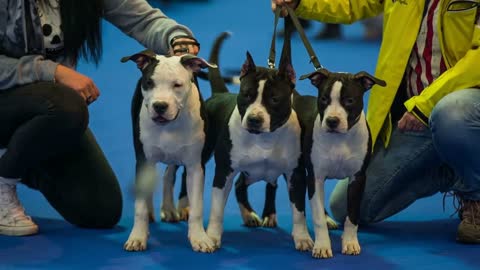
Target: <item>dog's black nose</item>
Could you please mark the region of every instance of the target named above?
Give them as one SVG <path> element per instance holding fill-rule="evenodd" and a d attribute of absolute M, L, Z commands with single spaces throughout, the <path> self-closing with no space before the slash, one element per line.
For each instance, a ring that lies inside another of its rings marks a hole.
<path fill-rule="evenodd" d="M 249 115 L 247 119 L 247 124 L 251 127 L 259 127 L 261 126 L 263 122 L 263 118 L 261 116 L 255 115 Z"/>
<path fill-rule="evenodd" d="M 164 102 L 156 102 L 152 104 L 154 111 L 159 114 L 161 114 L 165 113 L 168 108 L 168 103 Z"/>
<path fill-rule="evenodd" d="M 332 129 L 333 129 L 337 128 L 340 122 L 339 118 L 337 117 L 327 117 L 326 122 L 327 126 Z"/>

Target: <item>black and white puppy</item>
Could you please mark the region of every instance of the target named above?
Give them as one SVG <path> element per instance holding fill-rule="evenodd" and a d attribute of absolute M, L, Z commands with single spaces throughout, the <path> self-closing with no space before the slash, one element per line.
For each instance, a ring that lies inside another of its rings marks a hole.
<path fill-rule="evenodd" d="M 218 69 L 209 69 L 209 78 L 212 86 L 213 94 L 206 103 L 211 128 L 216 134 L 208 137 L 216 139 L 213 146 L 216 166 L 213 184 L 211 209 L 207 234 L 214 242 L 216 247 L 220 247 L 223 227 L 224 208 L 231 189 L 234 177 L 238 174 L 242 174 L 247 185 L 263 179 L 269 183 L 276 183 L 278 176 L 284 176 L 288 183 L 290 199 L 292 204 L 294 220 L 304 217 L 304 203 L 296 203 L 297 193 L 304 197 L 307 188 L 296 187 L 294 178 L 305 171 L 299 167 L 301 151 L 301 128 L 296 113 L 292 108 L 292 101 L 295 79 L 295 74 L 289 58 L 282 52 L 279 69 L 272 69 L 256 66 L 249 52 L 241 70 L 239 94 L 229 93 Z M 300 224 L 294 227 L 293 232 L 295 241 L 302 241 L 308 234 L 306 224 Z M 223 34 L 218 40 L 210 62 L 218 64 L 218 53 L 219 43 L 227 36 Z"/>
<path fill-rule="evenodd" d="M 386 86 L 385 82 L 365 72 L 360 72 L 356 74 L 346 73 L 334 73 L 324 69 L 320 69 L 312 73 L 301 77 L 301 79 L 309 78 L 311 82 L 318 90 L 318 97 L 304 96 L 298 98 L 299 104 L 304 104 L 296 109 L 301 117 L 305 128 L 304 146 L 303 150 L 306 160 L 308 193 L 313 215 L 315 239 L 312 255 L 318 258 L 328 258 L 333 256 L 329 237 L 324 209 L 324 180 L 329 179 L 339 179 L 348 178 L 348 215 L 344 224 L 344 231 L 342 237 L 342 253 L 352 255 L 360 254 L 360 246 L 357 235 L 359 216 L 359 209 L 366 181 L 366 172 L 372 149 L 370 133 L 363 109 L 363 94 L 375 84 Z"/>
<path fill-rule="evenodd" d="M 128 57 L 123 57 L 122 62 L 130 60 L 134 61 L 142 72 L 142 76 L 138 82 L 132 103 L 132 114 L 134 143 L 137 163 L 136 186 L 144 189 L 148 182 L 155 182 L 155 174 L 150 172 L 155 170 L 155 164 L 161 162 L 171 166 L 166 173 L 165 179 L 175 179 L 167 176 L 172 172 L 174 166 L 184 166 L 186 170 L 186 184 L 190 205 L 188 237 L 194 251 L 211 252 L 214 248 L 214 244 L 207 235 L 203 226 L 204 156 L 207 128 L 207 118 L 203 100 L 194 80 L 194 73 L 202 68 L 213 67 L 207 61 L 193 55 L 173 56 L 168 57 L 155 54 L 149 51 L 144 51 Z M 135 216 L 134 225 L 129 237 L 124 246 L 127 251 L 140 251 L 146 249 L 149 232 L 149 217 L 153 217 L 152 197 L 153 193 L 153 188 L 137 195 L 135 203 Z M 173 201 L 171 193 L 173 189 L 173 183 L 165 183 L 170 187 L 166 196 L 170 196 L 162 207 L 162 211 L 174 213 Z"/>

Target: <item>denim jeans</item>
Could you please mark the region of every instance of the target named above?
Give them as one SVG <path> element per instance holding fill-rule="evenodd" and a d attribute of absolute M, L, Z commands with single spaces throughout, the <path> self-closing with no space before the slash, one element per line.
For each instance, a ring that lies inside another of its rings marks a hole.
<path fill-rule="evenodd" d="M 455 191 L 462 199 L 473 200 L 480 200 L 480 89 L 464 89 L 445 96 L 434 108 L 430 117 L 429 127 L 420 132 L 402 132 L 397 129 L 393 130 L 389 146 L 385 149 L 380 140 L 376 143 L 375 151 L 367 171 L 367 181 L 361 207 L 360 221 L 362 224 L 379 222 L 393 215 L 406 208 L 419 198 L 430 196 L 438 192 Z M 339 221 L 344 221 L 347 214 L 347 191 L 348 181 L 338 181 L 330 197 L 330 205 L 333 217 Z"/>

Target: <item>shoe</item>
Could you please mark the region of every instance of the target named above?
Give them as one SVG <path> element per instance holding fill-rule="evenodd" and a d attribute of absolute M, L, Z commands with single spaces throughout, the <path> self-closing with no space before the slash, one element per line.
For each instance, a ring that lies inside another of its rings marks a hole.
<path fill-rule="evenodd" d="M 474 244 L 480 244 L 480 201 L 462 200 L 461 205 L 460 211 L 461 215 L 461 222 L 458 228 L 457 235 L 457 240 L 458 242 Z"/>
<path fill-rule="evenodd" d="M 17 236 L 23 236 L 35 234 L 38 232 L 38 226 L 33 222 L 31 218 L 25 214 L 25 211 L 17 197 L 16 186 L 18 180 L 7 179 L 0 176 L 0 235 Z"/>
<path fill-rule="evenodd" d="M 314 39 L 318 40 L 337 39 L 341 39 L 341 25 L 339 24 L 326 24 L 324 28 L 316 35 L 315 35 Z"/>

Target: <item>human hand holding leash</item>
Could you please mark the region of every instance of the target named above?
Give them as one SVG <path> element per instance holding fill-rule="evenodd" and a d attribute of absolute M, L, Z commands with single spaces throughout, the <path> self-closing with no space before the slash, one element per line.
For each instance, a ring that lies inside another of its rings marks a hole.
<path fill-rule="evenodd" d="M 275 11 L 277 7 L 277 5 L 280 6 L 289 5 L 292 9 L 296 9 L 299 3 L 299 0 L 271 0 L 271 3 L 272 11 Z M 286 16 L 288 13 L 286 9 L 287 8 L 282 7 L 281 16 Z"/>
<path fill-rule="evenodd" d="M 425 125 L 411 113 L 409 112 L 405 112 L 405 113 L 402 117 L 398 122 L 398 128 L 402 131 L 422 131 L 425 129 Z"/>
<path fill-rule="evenodd" d="M 78 93 L 88 104 L 92 103 L 99 97 L 100 93 L 98 89 L 94 83 L 92 79 L 74 70 L 69 68 L 62 65 L 58 65 L 55 74 L 55 81 L 68 87 L 72 89 Z"/>

